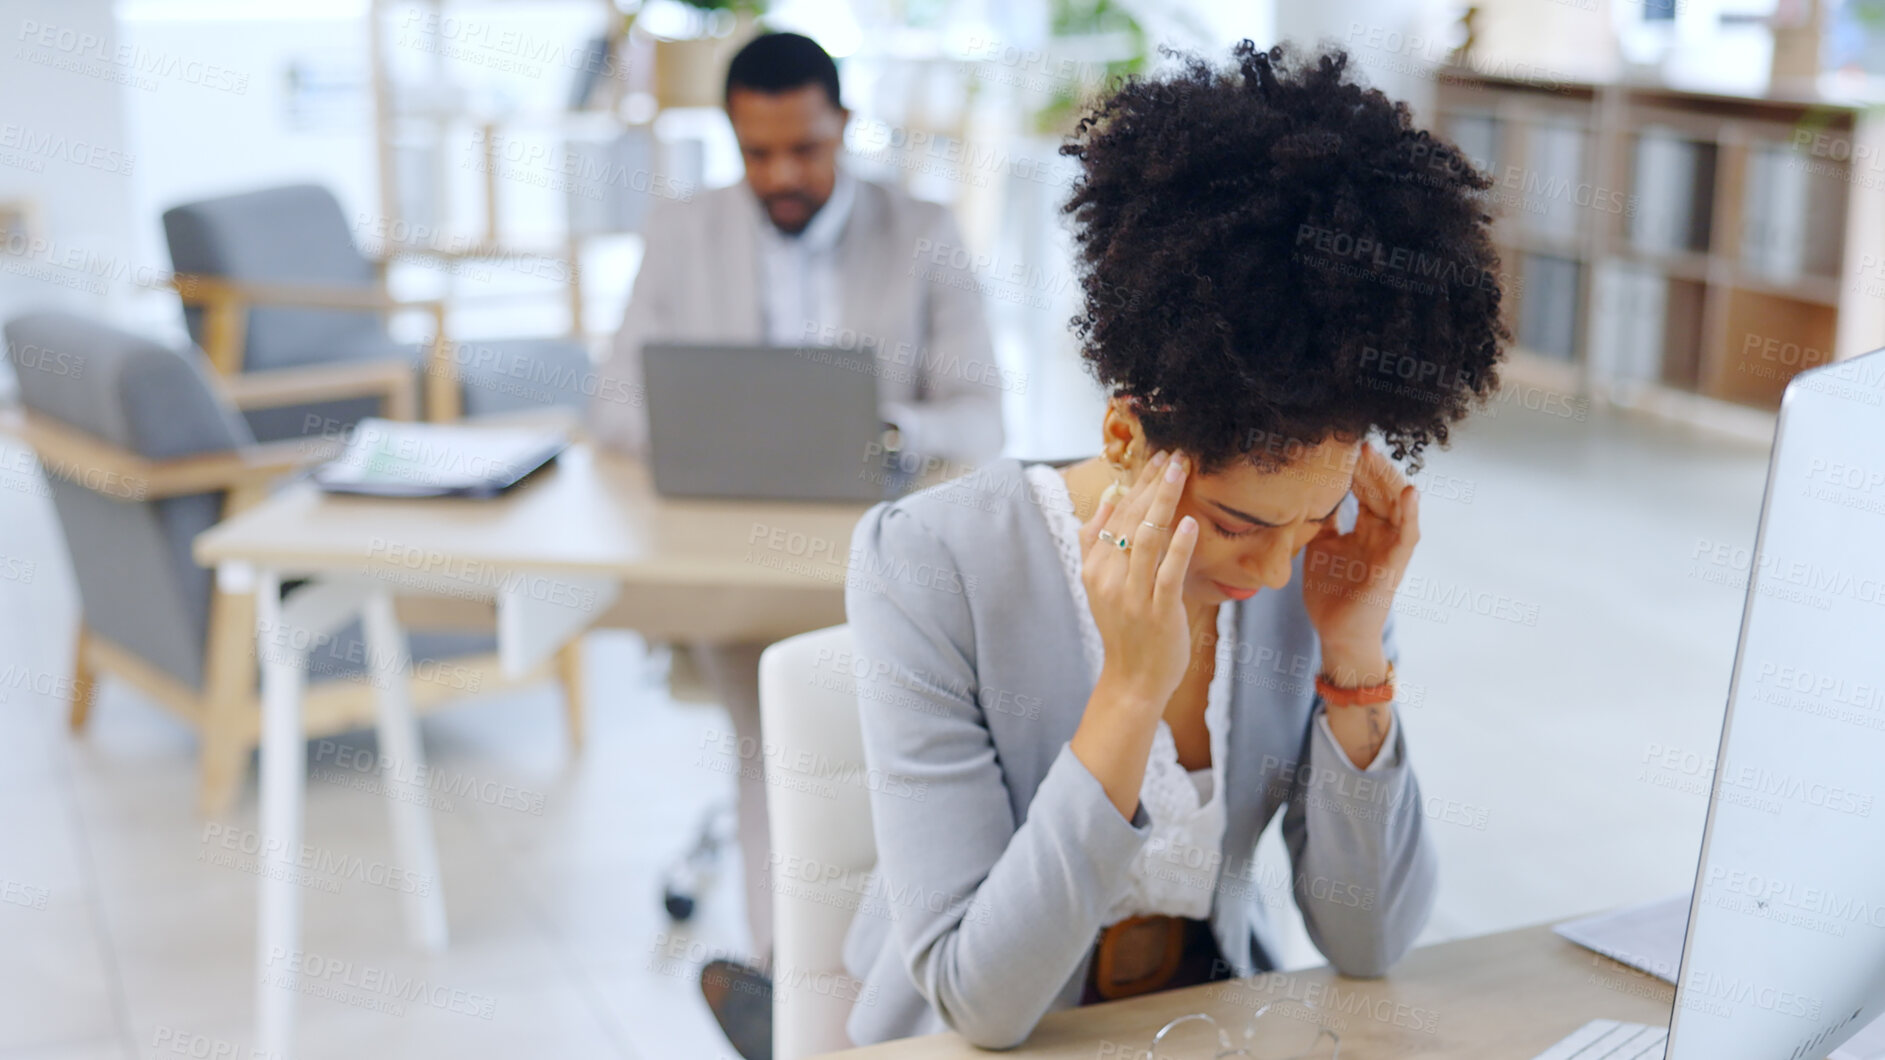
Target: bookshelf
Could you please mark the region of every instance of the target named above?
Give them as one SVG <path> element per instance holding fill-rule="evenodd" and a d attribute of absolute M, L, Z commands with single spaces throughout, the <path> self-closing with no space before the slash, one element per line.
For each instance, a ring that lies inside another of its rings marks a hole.
<path fill-rule="evenodd" d="M 1885 116 L 1860 101 L 1810 93 L 1732 96 L 1646 83 L 1539 83 L 1449 68 L 1435 91 L 1436 127 L 1496 180 L 1486 197 L 1512 298 L 1513 368 L 1520 376 L 1557 382 L 1589 397 L 1686 419 L 1761 425 L 1746 413 L 1776 410 L 1786 383 L 1797 371 L 1885 346 Z"/>

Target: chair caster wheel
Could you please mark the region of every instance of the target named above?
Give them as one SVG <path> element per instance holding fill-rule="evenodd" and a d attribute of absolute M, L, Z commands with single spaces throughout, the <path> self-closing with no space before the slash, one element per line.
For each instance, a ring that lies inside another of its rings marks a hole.
<path fill-rule="evenodd" d="M 690 895 L 666 891 L 664 895 L 664 905 L 669 917 L 675 921 L 686 921 L 694 914 L 696 902 L 695 898 Z"/>
<path fill-rule="evenodd" d="M 709 808 L 701 821 L 694 844 L 664 871 L 662 882 L 664 908 L 672 920 L 679 922 L 689 920 L 696 910 L 699 898 L 711 890 L 722 849 L 733 841 L 734 813 L 730 804 Z"/>

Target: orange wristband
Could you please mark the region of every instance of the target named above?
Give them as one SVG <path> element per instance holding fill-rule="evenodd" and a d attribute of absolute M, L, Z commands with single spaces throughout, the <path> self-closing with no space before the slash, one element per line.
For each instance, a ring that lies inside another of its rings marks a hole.
<path fill-rule="evenodd" d="M 1394 667 L 1390 661 L 1386 679 L 1381 684 L 1354 688 L 1346 688 L 1332 684 L 1322 675 L 1318 674 L 1315 683 L 1317 694 L 1330 706 L 1339 707 L 1367 705 L 1391 702 L 1394 697 Z"/>

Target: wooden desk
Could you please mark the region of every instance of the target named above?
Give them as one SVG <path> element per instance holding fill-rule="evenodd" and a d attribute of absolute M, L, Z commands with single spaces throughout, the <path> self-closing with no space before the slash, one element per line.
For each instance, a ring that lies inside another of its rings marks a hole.
<path fill-rule="evenodd" d="M 306 771 L 301 699 L 309 649 L 357 617 L 363 621 L 368 669 L 376 687 L 380 756 L 397 767 L 385 774 L 398 862 L 432 886 L 405 896 L 412 939 L 425 949 L 443 949 L 448 931 L 432 827 L 423 789 L 424 759 L 408 690 L 411 658 L 395 597 L 421 597 L 449 611 L 495 613 L 500 664 L 508 677 L 526 675 L 591 625 L 627 625 L 659 638 L 774 639 L 842 622 L 851 530 L 866 506 L 671 500 L 656 496 L 643 466 L 578 443 L 530 480 L 498 498 L 408 500 L 327 495 L 308 482 L 291 487 L 196 538 L 197 561 L 214 568 L 225 591 L 254 593 L 262 691 L 260 823 L 271 871 L 260 874 L 256 1041 L 264 1054 L 287 1059 L 294 1049 L 295 981 L 286 973 L 300 947 L 301 895 L 293 856 L 300 850 Z M 279 587 L 291 577 L 310 581 L 283 600 Z"/>
<path fill-rule="evenodd" d="M 492 598 L 506 577 L 522 572 L 573 585 L 604 582 L 648 599 L 612 601 L 592 611 L 598 624 L 630 627 L 656 637 L 777 638 L 843 622 L 842 600 L 851 530 L 867 506 L 665 499 L 656 495 L 643 465 L 579 443 L 539 474 L 499 498 L 405 500 L 327 495 L 309 482 L 294 486 L 198 537 L 194 556 L 207 567 L 240 564 L 267 567 L 292 577 L 332 574 L 363 575 L 421 595 L 427 587 L 451 598 Z"/>
<path fill-rule="evenodd" d="M 1341 1035 L 1341 1060 L 1528 1060 L 1594 1017 L 1667 1025 L 1675 987 L 1562 940 L 1543 925 L 1420 948 L 1411 953 L 1383 980 L 1341 978 L 1325 968 L 1184 989 L 1051 1013 L 1022 1048 L 999 1055 L 1021 1058 L 1133 1058 L 1142 1056 L 1154 1033 L 1168 1020 L 1191 1012 L 1208 1012 L 1236 1037 L 1254 1007 L 1279 998 L 1310 999 L 1335 1018 L 1331 1024 Z M 852 1060 L 983 1060 L 990 1055 L 952 1033 L 886 1043 L 830 1055 Z"/>

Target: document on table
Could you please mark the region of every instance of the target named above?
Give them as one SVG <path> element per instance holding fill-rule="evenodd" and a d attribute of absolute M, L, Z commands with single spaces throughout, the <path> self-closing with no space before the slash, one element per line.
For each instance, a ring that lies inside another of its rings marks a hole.
<path fill-rule="evenodd" d="M 314 470 L 313 480 L 327 491 L 392 497 L 487 496 L 502 492 L 552 459 L 568 445 L 567 432 L 560 428 L 398 422 L 369 417 L 357 423 L 342 454 Z"/>
<path fill-rule="evenodd" d="M 1552 929 L 1567 940 L 1673 984 L 1680 966 L 1691 896 L 1686 894 L 1558 924 Z M 1885 1060 L 1885 1018 L 1872 1023 L 1826 1060 Z"/>

